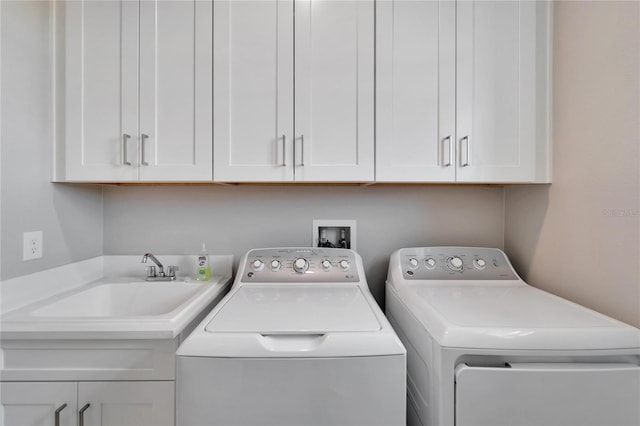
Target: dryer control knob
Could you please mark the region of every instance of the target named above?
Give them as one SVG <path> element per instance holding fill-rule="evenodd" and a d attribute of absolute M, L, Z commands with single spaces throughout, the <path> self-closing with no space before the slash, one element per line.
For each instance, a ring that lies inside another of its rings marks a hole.
<path fill-rule="evenodd" d="M 262 270 L 264 265 L 263 261 L 259 259 L 257 259 L 252 262 L 251 266 L 253 270 L 258 271 Z"/>
<path fill-rule="evenodd" d="M 410 258 L 409 260 L 409 264 L 410 268 L 414 269 L 418 267 L 419 263 L 417 259 L 413 258 Z"/>
<path fill-rule="evenodd" d="M 436 260 L 433 258 L 427 258 L 425 261 L 425 265 L 428 270 L 432 270 L 435 269 L 436 265 Z"/>
<path fill-rule="evenodd" d="M 343 271 L 348 271 L 350 267 L 350 262 L 347 260 L 341 260 L 339 263 L 340 266 Z"/>
<path fill-rule="evenodd" d="M 275 272 L 276 271 L 280 270 L 281 266 L 281 265 L 280 261 L 274 259 L 271 263 L 271 270 Z"/>
<path fill-rule="evenodd" d="M 486 265 L 486 261 L 484 259 L 478 258 L 476 259 L 474 259 L 473 263 L 475 268 L 481 270 L 485 269 Z"/>
<path fill-rule="evenodd" d="M 308 261 L 304 258 L 298 258 L 294 261 L 293 266 L 293 268 L 295 272 L 302 274 L 306 272 L 308 270 L 309 266 L 309 265 Z"/>
<path fill-rule="evenodd" d="M 461 258 L 456 256 L 454 256 L 447 259 L 447 265 L 450 269 L 454 271 L 459 272 L 463 270 L 463 262 Z"/>
<path fill-rule="evenodd" d="M 321 263 L 322 269 L 327 272 L 331 270 L 332 269 L 332 265 L 330 261 L 325 259 Z"/>

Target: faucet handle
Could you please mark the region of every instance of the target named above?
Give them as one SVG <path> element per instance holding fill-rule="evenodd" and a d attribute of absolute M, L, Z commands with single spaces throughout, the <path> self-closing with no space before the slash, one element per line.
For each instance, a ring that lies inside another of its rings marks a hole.
<path fill-rule="evenodd" d="M 156 277 L 156 267 L 154 266 L 148 266 L 147 269 L 147 277 L 150 278 Z"/>
<path fill-rule="evenodd" d="M 178 266 L 171 265 L 167 267 L 167 276 L 170 277 L 174 277 L 176 276 L 176 272 L 179 270 Z"/>

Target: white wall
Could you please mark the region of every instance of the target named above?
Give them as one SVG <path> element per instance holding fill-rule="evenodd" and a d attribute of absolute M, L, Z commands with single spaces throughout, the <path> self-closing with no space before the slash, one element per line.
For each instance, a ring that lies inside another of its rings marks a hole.
<path fill-rule="evenodd" d="M 7 279 L 92 257 L 102 254 L 102 205 L 101 188 L 96 186 L 75 186 L 50 183 L 51 177 L 53 129 L 53 88 L 50 9 L 50 3 L 46 1 L 13 1 L 1 0 L 0 5 L 0 94 L 0 175 L 0 226 L 1 238 L 0 279 Z M 22 232 L 43 230 L 43 259 L 22 262 Z"/>
<path fill-rule="evenodd" d="M 363 258 L 370 287 L 378 301 L 382 301 L 389 257 L 394 250 L 404 247 L 435 245 L 477 245 L 503 248 L 503 189 L 486 187 L 420 186 L 241 186 L 221 186 L 144 187 L 128 186 L 104 187 L 104 254 L 143 254 L 149 251 L 159 255 L 171 253 L 182 254 L 196 254 L 204 241 L 212 254 L 234 254 L 236 263 L 246 251 L 257 247 L 310 246 L 313 219 L 356 219 L 357 237 L 357 250 Z"/>
<path fill-rule="evenodd" d="M 505 249 L 521 273 L 532 284 L 631 324 L 640 327 L 640 3 L 636 1 L 562 1 L 555 3 L 554 23 L 553 114 L 553 183 L 549 186 L 534 186 L 510 187 L 505 190 Z"/>

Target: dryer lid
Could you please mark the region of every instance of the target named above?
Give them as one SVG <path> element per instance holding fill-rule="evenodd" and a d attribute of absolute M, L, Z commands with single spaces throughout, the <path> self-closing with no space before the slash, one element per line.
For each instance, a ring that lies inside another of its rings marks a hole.
<path fill-rule="evenodd" d="M 441 346 L 452 347 L 500 349 L 575 350 L 638 348 L 640 344 L 640 330 L 582 306 L 522 283 L 511 285 L 476 284 L 475 285 L 441 286 L 436 287 L 411 285 L 399 290 L 399 296 Z"/>
<path fill-rule="evenodd" d="M 254 285 L 239 287 L 205 327 L 206 332 L 257 333 L 265 335 L 284 334 L 322 334 L 340 332 L 368 332 L 381 330 L 381 326 L 360 287 L 355 285 L 341 286 L 321 285 L 323 286 L 269 285 L 265 286 Z"/>

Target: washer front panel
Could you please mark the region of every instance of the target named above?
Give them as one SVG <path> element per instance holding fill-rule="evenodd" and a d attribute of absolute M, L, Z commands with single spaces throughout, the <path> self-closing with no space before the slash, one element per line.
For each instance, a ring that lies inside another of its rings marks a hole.
<path fill-rule="evenodd" d="M 360 282 L 360 278 L 356 259 L 352 251 L 343 249 L 331 248 L 300 248 L 290 249 L 259 249 L 250 251 L 246 257 L 246 263 L 240 266 L 242 284 L 253 283 L 340 283 Z"/>
<path fill-rule="evenodd" d="M 457 247 L 425 247 L 421 248 L 408 248 L 400 250 L 400 262 L 403 278 L 407 280 L 517 280 L 518 278 L 503 252 L 497 249 L 487 248 Z"/>

